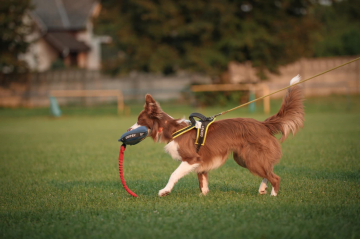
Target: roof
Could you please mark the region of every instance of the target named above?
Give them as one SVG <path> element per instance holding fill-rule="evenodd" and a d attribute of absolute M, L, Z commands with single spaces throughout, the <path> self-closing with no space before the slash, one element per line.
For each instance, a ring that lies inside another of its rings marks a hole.
<path fill-rule="evenodd" d="M 97 0 L 31 0 L 34 7 L 32 14 L 37 18 L 36 20 L 41 23 L 41 26 L 46 28 L 47 31 L 56 30 L 78 30 L 85 29 L 88 18 L 90 17 L 93 11 L 95 6 L 99 3 Z"/>
<path fill-rule="evenodd" d="M 73 35 L 69 33 L 64 31 L 59 31 L 61 32 L 51 32 L 47 33 L 44 37 L 52 46 L 64 55 L 67 55 L 68 53 L 75 52 L 85 52 L 91 49 L 86 45 L 86 44 L 75 39 Z"/>

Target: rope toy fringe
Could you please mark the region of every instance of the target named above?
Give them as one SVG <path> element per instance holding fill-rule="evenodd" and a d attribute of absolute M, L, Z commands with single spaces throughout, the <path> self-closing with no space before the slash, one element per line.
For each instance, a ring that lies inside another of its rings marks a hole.
<path fill-rule="evenodd" d="M 119 172 L 121 181 L 124 188 L 128 193 L 134 197 L 137 197 L 137 195 L 128 188 L 125 182 L 125 180 L 123 174 L 123 163 L 124 151 L 126 150 L 126 146 L 127 145 L 123 144 L 120 149 L 119 158 Z"/>

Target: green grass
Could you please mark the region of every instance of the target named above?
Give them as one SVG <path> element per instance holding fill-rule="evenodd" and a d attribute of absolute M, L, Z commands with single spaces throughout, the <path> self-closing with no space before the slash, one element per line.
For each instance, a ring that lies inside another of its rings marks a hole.
<path fill-rule="evenodd" d="M 77 116 L 75 108 L 63 108 L 65 116 L 59 119 L 49 118 L 47 109 L 25 110 L 0 109 L 0 238 L 360 238 L 360 98 L 353 96 L 348 109 L 346 97 L 335 96 L 326 98 L 315 98 L 306 100 L 306 126 L 292 139 L 288 139 L 283 145 L 283 158 L 274 170 L 282 179 L 278 196 L 259 195 L 257 191 L 261 180 L 239 166 L 231 159 L 222 167 L 209 174 L 210 192 L 206 197 L 200 196 L 196 174 L 190 174 L 179 181 L 170 195 L 161 199 L 156 193 L 165 186 L 170 175 L 179 164 L 163 152 L 163 145 L 153 143 L 149 138 L 138 145 L 127 148 L 124 161 L 125 178 L 128 185 L 140 197 L 132 198 L 122 187 L 118 173 L 118 155 L 120 144 L 116 141 L 124 131 L 136 121 L 136 114 L 140 109 L 139 105 L 132 107 L 132 116 L 117 117 L 115 107 L 107 107 L 100 113 L 95 109 L 83 109 Z M 163 104 L 165 110 L 177 118 L 197 110 L 209 115 L 227 109 L 218 107 L 203 109 L 194 109 L 180 105 L 174 106 Z M 254 117 L 262 121 L 266 116 L 260 113 L 249 115 L 246 108 L 226 115 L 226 117 Z M 273 100 L 272 111 L 277 111 L 280 102 Z"/>

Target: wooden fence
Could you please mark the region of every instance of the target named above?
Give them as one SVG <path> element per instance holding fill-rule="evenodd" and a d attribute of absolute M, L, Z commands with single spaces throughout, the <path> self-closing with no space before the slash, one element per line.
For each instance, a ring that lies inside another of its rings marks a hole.
<path fill-rule="evenodd" d="M 320 96 L 334 94 L 360 94 L 360 61 L 357 61 L 350 64 L 318 77 L 304 83 L 305 93 L 306 96 Z M 271 92 L 275 91 L 283 87 L 287 86 L 292 78 L 300 73 L 302 79 L 305 79 L 332 68 L 352 60 L 358 56 L 353 57 L 339 57 L 307 59 L 303 59 L 288 65 L 279 67 L 279 74 L 273 74 L 267 71 L 268 78 L 265 82 L 269 87 Z M 257 77 L 255 69 L 248 63 L 243 64 L 235 63 L 231 63 L 229 66 L 230 80 L 232 83 L 251 82 L 260 82 L 260 79 Z M 271 97 L 282 97 L 283 93 L 282 92 Z"/>
<path fill-rule="evenodd" d="M 63 70 L 38 73 L 11 75 L 0 75 L 0 107 L 35 107 L 48 106 L 50 91 L 55 90 L 120 90 L 123 94 L 124 100 L 143 100 L 146 93 L 150 93 L 158 100 L 177 99 L 181 97 L 185 89 L 189 90 L 190 85 L 195 83 L 200 84 L 211 84 L 210 78 L 194 74 L 181 74 L 174 76 L 165 76 L 153 74 L 130 74 L 129 76 L 120 78 L 113 78 L 103 75 L 98 71 L 74 70 Z M 305 95 L 353 94 L 360 94 L 360 61 L 357 61 L 305 83 Z M 267 85 L 271 92 L 288 85 L 291 78 L 298 74 L 304 79 L 331 68 L 356 58 L 357 57 L 338 57 L 334 58 L 302 59 L 294 63 L 279 68 L 279 74 L 274 74 L 268 73 L 269 79 L 260 83 Z M 251 67 L 251 63 L 240 64 L 236 63 L 230 63 L 229 68 L 230 82 L 238 84 L 242 84 L 245 82 L 259 83 L 255 70 Z M 59 104 L 66 104 L 76 102 L 81 102 L 88 105 L 116 101 L 114 97 L 106 96 L 101 97 L 70 97 L 58 99 Z M 283 93 L 279 93 L 271 97 L 282 97 Z"/>

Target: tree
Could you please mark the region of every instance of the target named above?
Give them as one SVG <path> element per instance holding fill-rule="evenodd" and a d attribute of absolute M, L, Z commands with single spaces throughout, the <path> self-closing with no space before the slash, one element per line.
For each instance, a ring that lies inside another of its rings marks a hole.
<path fill-rule="evenodd" d="M 26 63 L 23 61 L 18 59 L 19 55 L 26 52 L 28 45 L 25 38 L 29 33 L 30 27 L 24 23 L 23 18 L 25 13 L 30 7 L 30 0 L 7 0 L 1 2 L 0 7 L 0 33 L 1 31 L 0 40 L 0 74 L 5 74 L 19 72 L 26 72 L 28 68 Z"/>
<path fill-rule="evenodd" d="M 340 56 L 349 55 L 360 55 L 360 1 L 354 0 L 344 0 L 342 1 L 334 1 L 327 5 L 317 5 L 314 10 L 314 15 L 319 23 L 320 22 L 322 27 L 319 32 L 314 33 L 318 40 L 314 45 L 314 56 L 317 57 Z"/>
<path fill-rule="evenodd" d="M 104 64 L 104 69 L 115 74 L 119 72 L 128 72 L 132 70 L 152 72 L 172 73 L 180 69 L 191 70 L 205 73 L 212 76 L 218 76 L 227 69 L 227 65 L 231 61 L 245 62 L 249 60 L 263 73 L 265 68 L 275 72 L 278 66 L 294 61 L 300 57 L 312 55 L 312 37 L 309 33 L 318 27 L 312 16 L 308 13 L 312 5 L 310 0 L 259 1 L 255 0 L 239 1 L 225 0 L 221 1 L 215 0 L 125 0 L 121 1 L 111 0 L 102 0 L 103 9 L 97 22 L 97 31 L 102 34 L 107 34 L 113 37 L 112 54 Z"/>

